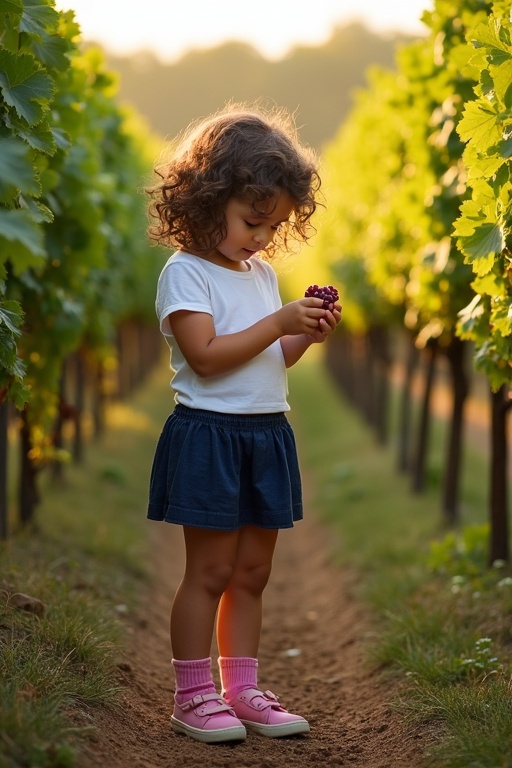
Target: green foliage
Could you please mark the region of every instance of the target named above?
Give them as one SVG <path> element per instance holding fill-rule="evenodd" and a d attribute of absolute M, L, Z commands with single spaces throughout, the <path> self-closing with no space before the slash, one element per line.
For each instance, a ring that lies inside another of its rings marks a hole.
<path fill-rule="evenodd" d="M 7 51 L 0 51 L 0 87 L 5 104 L 14 110 L 15 115 L 11 112 L 12 117 L 19 117 L 30 126 L 40 123 L 47 114 L 55 90 L 53 82 L 33 56 L 23 54 L 17 55 Z"/>
<path fill-rule="evenodd" d="M 22 0 L 0 5 L 0 72 L 0 310 L 4 309 L 0 331 L 5 342 L 0 348 L 0 393 L 20 406 L 30 398 L 28 411 L 34 445 L 33 460 L 43 460 L 57 407 L 60 378 L 66 356 L 81 347 L 87 347 L 90 360 L 105 355 L 113 345 L 116 325 L 126 315 L 153 316 L 152 298 L 159 264 L 146 243 L 145 200 L 139 192 L 151 163 L 155 143 L 145 125 L 115 103 L 116 77 L 106 69 L 102 53 L 92 49 L 82 56 L 77 46 L 79 31 L 71 12 L 57 13 L 51 0 Z"/>
<path fill-rule="evenodd" d="M 29 163 L 27 163 L 29 147 L 17 137 L 0 139 L 0 199 L 7 199 L 15 194 L 18 189 L 20 193 L 36 196 L 40 194 L 41 190 Z"/>
<path fill-rule="evenodd" d="M 11 396 L 19 406 L 28 398 L 28 388 L 22 383 L 27 365 L 16 358 L 17 346 L 21 341 L 20 330 L 24 319 L 22 295 L 14 296 L 10 288 L 12 275 L 22 275 L 32 269 L 40 270 L 47 259 L 43 222 L 51 220 L 53 214 L 42 198 L 44 193 L 44 175 L 48 167 L 49 159 L 58 150 L 50 128 L 54 118 L 52 112 L 57 86 L 55 72 L 48 68 L 38 59 L 33 47 L 35 41 L 44 47 L 50 37 L 57 37 L 59 16 L 50 3 L 20 2 L 3 3 L 0 7 L 0 27 L 5 30 L 0 40 L 0 145 L 1 149 L 0 176 L 0 308 L 11 307 L 10 312 L 17 315 L 10 327 L 3 324 L 4 343 L 0 349 L 0 380 L 3 386 L 3 396 Z M 67 49 L 71 50 L 71 40 L 61 39 Z M 6 301 L 6 293 L 12 300 Z"/>
<path fill-rule="evenodd" d="M 22 321 L 22 314 L 20 306 L 15 302 L 4 301 L 0 306 L 0 348 L 2 348 L 2 368 L 0 368 L 0 401 L 7 390 L 15 403 L 21 408 L 28 395 L 25 389 L 23 382 L 25 371 L 22 361 L 17 357 L 16 339 L 21 335 L 20 325 Z"/>
<path fill-rule="evenodd" d="M 467 169 L 471 198 L 462 207 L 454 229 L 458 245 L 475 275 L 472 285 L 475 295 L 466 308 L 461 310 L 458 327 L 461 337 L 474 341 L 476 348 L 475 360 L 477 367 L 486 373 L 495 392 L 504 384 L 510 383 L 512 362 L 512 261 L 511 257 L 512 235 L 512 165 L 511 160 L 512 112 L 512 54 L 510 9 L 507 3 L 495 2 L 487 19 L 475 26 L 468 38 L 474 50 L 469 66 L 478 73 L 478 83 L 475 88 L 476 100 L 466 106 L 458 130 L 461 138 L 466 144 L 463 156 Z"/>
<path fill-rule="evenodd" d="M 367 89 L 359 94 L 353 111 L 326 153 L 326 183 L 330 214 L 317 239 L 317 250 L 332 266 L 333 274 L 340 282 L 347 323 L 357 330 L 381 322 L 405 324 L 415 335 L 419 348 L 436 338 L 448 344 L 455 334 L 476 343 L 475 365 L 487 375 L 494 390 L 509 382 L 512 359 L 511 165 L 512 149 L 512 55 L 510 9 L 508 3 L 477 0 L 435 0 L 432 10 L 423 14 L 430 36 L 403 48 L 397 58 L 398 72 L 374 71 Z"/>
<path fill-rule="evenodd" d="M 460 533 L 450 532 L 441 540 L 432 542 L 428 562 L 429 567 L 435 572 L 455 576 L 471 577 L 480 576 L 486 572 L 488 563 L 489 524 L 483 525 L 465 526 Z"/>
<path fill-rule="evenodd" d="M 457 663 L 464 672 L 469 676 L 475 676 L 480 677 L 498 671 L 501 665 L 497 656 L 493 655 L 492 650 L 492 642 L 490 638 L 486 637 L 482 637 L 475 642 L 474 649 L 471 656 L 462 656 L 456 659 Z"/>

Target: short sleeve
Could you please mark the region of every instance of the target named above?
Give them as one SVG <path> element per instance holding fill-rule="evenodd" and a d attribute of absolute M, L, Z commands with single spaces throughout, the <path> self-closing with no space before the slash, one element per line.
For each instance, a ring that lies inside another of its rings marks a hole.
<path fill-rule="evenodd" d="M 206 313 L 213 315 L 207 274 L 200 266 L 193 261 L 183 260 L 175 257 L 171 257 L 161 272 L 158 283 L 156 301 L 156 311 L 162 334 L 166 336 L 172 336 L 168 318 L 170 314 L 179 310 L 187 310 Z"/>

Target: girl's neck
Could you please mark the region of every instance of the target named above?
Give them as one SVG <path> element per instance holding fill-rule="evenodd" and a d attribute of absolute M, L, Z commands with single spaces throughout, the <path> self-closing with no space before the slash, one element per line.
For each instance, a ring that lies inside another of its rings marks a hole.
<path fill-rule="evenodd" d="M 249 261 L 234 261 L 225 257 L 225 256 L 216 250 L 215 250 L 207 254 L 203 254 L 191 253 L 195 256 L 216 265 L 231 271 L 246 272 L 252 270 Z"/>

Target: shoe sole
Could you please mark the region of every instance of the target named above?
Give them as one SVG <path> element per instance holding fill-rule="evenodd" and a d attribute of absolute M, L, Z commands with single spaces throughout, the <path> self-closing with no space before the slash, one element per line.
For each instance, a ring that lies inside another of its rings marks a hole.
<path fill-rule="evenodd" d="M 247 729 L 265 737 L 276 738 L 289 736 L 304 733 L 308 733 L 310 729 L 309 723 L 305 720 L 273 725 L 262 724 L 242 719 L 241 721 Z"/>
<path fill-rule="evenodd" d="M 216 743 L 228 741 L 241 741 L 246 739 L 246 731 L 245 727 L 239 726 L 234 726 L 230 728 L 210 730 L 203 730 L 186 724 L 171 715 L 171 726 L 174 731 L 189 736 L 198 741 L 205 743 Z"/>

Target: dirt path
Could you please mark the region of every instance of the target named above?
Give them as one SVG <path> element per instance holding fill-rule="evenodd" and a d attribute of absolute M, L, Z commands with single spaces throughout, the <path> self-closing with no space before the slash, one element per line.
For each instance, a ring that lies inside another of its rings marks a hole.
<path fill-rule="evenodd" d="M 201 744 L 171 731 L 169 725 L 173 692 L 168 635 L 168 619 L 172 597 L 184 567 L 181 531 L 177 526 L 153 524 L 151 533 L 154 541 L 154 582 L 131 628 L 132 643 L 119 667 L 124 690 L 121 710 L 115 714 L 104 711 L 93 713 L 98 732 L 79 757 L 77 768 L 305 768 L 309 766 L 351 766 L 355 768 L 420 768 L 421 734 L 403 725 L 391 706 L 397 691 L 364 661 L 361 642 L 370 630 L 368 619 L 351 595 L 349 578 L 330 563 L 327 531 L 310 517 L 280 536 L 272 578 L 266 592 L 265 617 L 260 656 L 260 685 L 277 693 L 288 708 L 302 713 L 311 723 L 310 735 L 271 740 L 249 734 L 246 742 L 230 746 Z"/>

